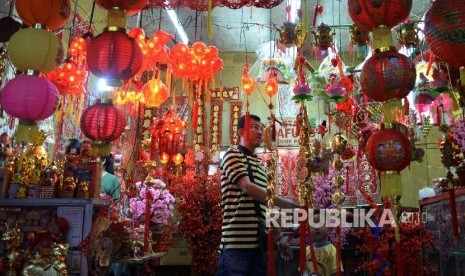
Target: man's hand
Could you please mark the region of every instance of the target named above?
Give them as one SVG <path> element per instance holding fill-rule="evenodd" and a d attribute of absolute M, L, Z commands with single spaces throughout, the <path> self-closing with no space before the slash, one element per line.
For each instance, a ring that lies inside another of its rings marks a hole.
<path fill-rule="evenodd" d="M 288 261 L 292 259 L 293 255 L 293 252 L 290 246 L 286 240 L 285 239 L 281 239 L 278 243 L 277 241 L 277 247 L 281 257 L 284 261 Z"/>

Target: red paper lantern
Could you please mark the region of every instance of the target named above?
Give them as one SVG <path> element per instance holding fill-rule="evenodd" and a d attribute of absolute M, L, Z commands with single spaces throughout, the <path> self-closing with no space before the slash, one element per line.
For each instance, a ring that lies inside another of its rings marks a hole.
<path fill-rule="evenodd" d="M 379 0 L 375 1 L 371 0 L 348 0 L 348 6 L 349 14 L 357 27 L 365 31 L 371 31 L 378 26 L 383 25 L 391 28 L 408 18 L 412 5 L 412 0 Z"/>
<path fill-rule="evenodd" d="M 465 51 L 465 13 L 463 12 L 465 9 L 465 1 L 459 0 L 436 0 L 431 5 L 425 15 L 425 23 L 424 32 L 426 40 L 432 52 L 442 60 L 454 66 L 465 66 L 465 57 L 463 54 Z"/>
<path fill-rule="evenodd" d="M 31 26 L 37 23 L 45 25 L 47 29 L 54 30 L 59 29 L 65 25 L 71 13 L 71 8 L 69 0 L 17 0 L 15 4 L 16 9 L 19 15 L 25 24 Z"/>
<path fill-rule="evenodd" d="M 394 50 L 389 50 L 391 51 L 378 52 L 368 59 L 362 69 L 360 79 L 360 84 L 363 92 L 370 98 L 377 101 L 386 101 L 394 98 L 403 99 L 414 88 L 416 77 L 416 70 L 414 65 L 410 59 Z"/>
<path fill-rule="evenodd" d="M 407 137 L 403 133 L 396 129 L 392 128 L 386 128 L 378 131 L 369 137 L 366 148 L 366 156 L 371 166 L 380 171 L 394 171 L 398 172 L 400 171 L 410 164 L 411 158 L 411 152 L 410 143 Z"/>
<path fill-rule="evenodd" d="M 26 75 L 22 75 L 13 79 L 6 84 L 0 96 L 1 107 L 9 114 L 22 120 L 27 120 L 34 121 L 43 120 L 51 116 L 57 107 L 59 102 L 58 92 L 56 86 L 48 80 L 37 76 Z"/>
<path fill-rule="evenodd" d="M 134 76 L 138 72 L 142 65 L 143 59 L 143 54 L 138 44 L 134 39 L 129 37 L 126 33 L 117 31 L 105 31 L 90 42 L 87 51 L 87 62 L 89 70 L 99 78 L 105 78 L 108 82 L 115 86 L 121 85 L 121 80 L 127 80 Z"/>
<path fill-rule="evenodd" d="M 108 142 L 114 141 L 120 137 L 124 130 L 126 123 L 125 117 L 122 112 L 118 108 L 114 106 L 110 100 L 98 100 L 95 104 L 86 109 L 83 113 L 81 118 L 80 125 L 82 131 L 88 138 L 95 141 Z"/>

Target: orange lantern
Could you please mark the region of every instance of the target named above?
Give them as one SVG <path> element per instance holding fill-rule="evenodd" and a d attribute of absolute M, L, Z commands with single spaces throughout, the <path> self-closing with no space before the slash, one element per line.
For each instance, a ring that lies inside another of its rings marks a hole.
<path fill-rule="evenodd" d="M 273 97 L 277 93 L 278 89 L 278 83 L 275 76 L 275 72 L 273 70 L 270 75 L 270 78 L 266 81 L 265 86 L 265 92 L 269 97 Z"/>
<path fill-rule="evenodd" d="M 71 13 L 71 8 L 69 0 L 17 0 L 15 4 L 18 14 L 26 25 L 32 26 L 37 23 L 45 25 L 47 29 L 54 30 L 59 29 L 65 25 Z"/>
<path fill-rule="evenodd" d="M 162 105 L 169 97 L 169 92 L 167 86 L 159 79 L 152 79 L 144 85 L 143 90 L 143 91 L 145 98 L 145 102 L 147 107 L 158 107 Z"/>
<path fill-rule="evenodd" d="M 243 69 L 243 72 L 241 82 L 242 89 L 244 93 L 248 96 L 250 96 L 254 90 L 256 86 L 256 83 L 252 76 L 251 77 L 248 71 L 248 64 L 246 64 Z"/>

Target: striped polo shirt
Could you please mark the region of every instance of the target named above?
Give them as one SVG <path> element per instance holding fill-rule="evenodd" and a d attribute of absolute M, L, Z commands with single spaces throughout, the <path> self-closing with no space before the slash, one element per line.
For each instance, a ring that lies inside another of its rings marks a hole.
<path fill-rule="evenodd" d="M 248 164 L 250 164 L 253 177 L 253 182 L 261 187 L 266 188 L 267 184 L 267 179 L 266 170 L 262 163 L 262 160 L 255 154 L 239 144 L 238 149 L 230 148 L 225 154 L 222 162 L 220 166 L 221 174 L 221 188 L 222 198 L 221 202 L 222 214 L 222 231 L 221 248 L 229 249 L 230 248 L 257 248 L 259 245 L 257 231 L 258 227 L 254 199 L 243 192 L 237 184 L 240 178 L 248 175 Z M 266 206 L 260 205 L 262 210 L 261 215 L 262 221 L 265 218 Z"/>

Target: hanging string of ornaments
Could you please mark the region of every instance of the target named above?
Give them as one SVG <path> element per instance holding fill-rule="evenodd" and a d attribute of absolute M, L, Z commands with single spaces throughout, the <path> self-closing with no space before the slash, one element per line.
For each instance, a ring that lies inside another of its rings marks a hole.
<path fill-rule="evenodd" d="M 0 96 L 1 105 L 8 114 L 12 116 L 11 120 L 14 122 L 14 116 L 20 120 L 15 136 L 18 142 L 22 141 L 27 142 L 36 137 L 38 129 L 36 122 L 50 117 L 59 105 L 58 90 L 54 84 L 40 75 L 53 71 L 60 64 L 63 57 L 63 51 L 57 36 L 52 31 L 62 28 L 68 20 L 71 11 L 69 0 L 56 0 L 52 1 L 44 0 L 33 1 L 20 0 L 16 2 L 16 9 L 24 24 L 30 26 L 20 30 L 13 34 L 8 45 L 8 52 L 10 60 L 15 67 L 22 72 L 6 84 Z M 30 48 L 30 41 L 34 41 L 35 46 Z"/>

